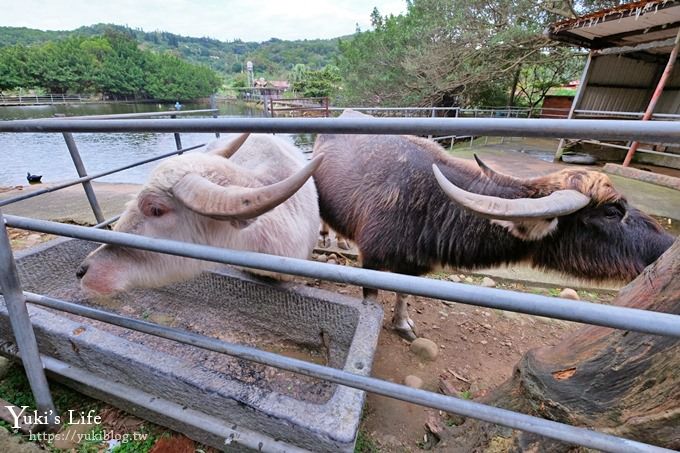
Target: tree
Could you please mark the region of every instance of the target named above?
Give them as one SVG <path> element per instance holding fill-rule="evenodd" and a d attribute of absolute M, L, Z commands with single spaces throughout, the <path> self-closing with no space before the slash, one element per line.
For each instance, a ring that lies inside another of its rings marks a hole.
<path fill-rule="evenodd" d="M 43 87 L 50 92 L 58 93 L 75 92 L 83 92 L 93 87 L 93 79 L 92 69 L 95 67 L 92 56 L 82 51 L 81 46 L 85 38 L 75 36 L 59 41 L 49 42 L 30 51 L 27 63 L 28 71 L 37 86 Z"/>
<path fill-rule="evenodd" d="M 375 27 L 373 31 L 358 32 L 348 39 L 339 41 L 340 56 L 338 60 L 338 65 L 343 83 L 342 103 L 352 105 L 381 105 L 388 106 L 418 104 L 422 98 L 422 93 L 415 89 L 411 83 L 415 76 L 408 73 L 404 65 L 408 49 L 418 47 L 417 25 L 421 20 L 409 9 L 409 14 L 387 17 L 378 21 L 375 13 L 373 22 Z"/>
<path fill-rule="evenodd" d="M 161 100 L 192 99 L 210 95 L 222 86 L 222 82 L 215 72 L 204 66 L 191 64 L 169 54 L 154 54 L 140 49 L 137 42 L 129 33 L 107 29 L 104 35 L 89 37 L 75 36 L 65 39 L 32 46 L 16 46 L 0 48 L 0 90 L 35 87 L 39 87 L 53 93 L 79 92 L 100 92 L 110 97 L 151 95 Z"/>
<path fill-rule="evenodd" d="M 235 76 L 232 79 L 230 84 L 232 88 L 247 88 L 248 86 L 248 80 L 246 74 L 240 73 Z"/>
<path fill-rule="evenodd" d="M 569 335 L 556 346 L 534 349 L 525 354 L 519 362 L 511 379 L 497 389 L 485 402 L 494 405 L 574 425 L 589 426 L 608 433 L 672 449 L 680 449 L 678 430 L 680 421 L 680 339 L 595 326 L 587 326 Z M 676 314 L 680 313 L 680 238 L 671 248 L 632 282 L 620 291 L 612 305 Z M 571 451 L 569 446 L 544 438 L 521 432 L 512 432 L 497 426 L 473 420 L 469 420 L 445 434 L 445 451 L 455 446 L 462 451 L 484 450 L 491 443 L 503 451 L 538 451 L 563 452 Z"/>
<path fill-rule="evenodd" d="M 443 2 L 439 0 L 411 0 L 404 15 L 382 17 L 375 8 L 371 14 L 372 30 L 360 32 L 340 43 L 341 54 L 338 63 L 344 83 L 344 101 L 351 104 L 406 105 L 452 105 L 474 106 L 505 104 L 512 90 L 514 79 L 522 74 L 522 68 L 537 68 L 535 80 L 540 86 L 534 87 L 525 86 L 531 93 L 531 103 L 536 102 L 534 98 L 545 90 L 545 81 L 557 81 L 561 77 L 546 77 L 563 53 L 552 50 L 557 47 L 541 34 L 547 24 L 561 17 L 558 12 L 580 9 L 585 5 L 592 6 L 598 2 L 568 3 L 556 1 L 548 2 L 535 2 L 527 0 L 493 0 L 473 2 L 454 0 Z M 545 71 L 536 65 L 536 60 L 549 65 Z M 524 76 L 530 76 L 534 71 L 525 69 Z M 608 5 L 613 2 L 599 2 Z"/>
<path fill-rule="evenodd" d="M 519 70 L 519 75 L 516 87 L 522 104 L 535 108 L 540 104 L 551 88 L 561 85 L 578 77 L 584 62 L 584 55 L 571 49 L 563 47 L 545 48 L 529 62 L 524 64 Z"/>
<path fill-rule="evenodd" d="M 145 90 L 152 98 L 160 100 L 176 100 L 193 99 L 210 95 L 222 86 L 222 82 L 213 71 L 206 67 L 190 64 L 170 54 L 158 54 L 148 53 L 145 64 Z"/>
<path fill-rule="evenodd" d="M 307 76 L 308 69 L 307 69 L 306 65 L 302 64 L 296 64 L 292 69 L 288 76 L 289 85 L 290 84 L 294 91 L 297 91 L 296 87 L 299 87 L 300 85 Z"/>
<path fill-rule="evenodd" d="M 328 97 L 337 92 L 341 80 L 338 68 L 332 65 L 329 65 L 321 70 L 307 70 L 303 71 L 299 67 L 296 76 L 298 79 L 293 82 L 292 86 L 293 90 L 300 93 L 305 97 Z"/>
<path fill-rule="evenodd" d="M 23 46 L 13 46 L 11 47 L 0 48 L 0 91 L 7 90 L 11 90 L 20 87 L 27 87 L 33 85 L 33 81 L 28 72 L 27 61 L 27 49 Z"/>
<path fill-rule="evenodd" d="M 104 39 L 106 44 L 102 44 L 99 53 L 98 66 L 94 79 L 99 90 L 106 95 L 113 97 L 142 95 L 144 91 L 144 67 L 145 61 L 144 54 L 138 47 L 136 41 L 121 33 L 109 32 Z"/>

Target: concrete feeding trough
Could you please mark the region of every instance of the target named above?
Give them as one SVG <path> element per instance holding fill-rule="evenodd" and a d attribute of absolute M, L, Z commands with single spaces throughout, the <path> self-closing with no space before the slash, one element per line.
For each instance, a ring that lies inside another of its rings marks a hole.
<path fill-rule="evenodd" d="M 29 305 L 31 317 L 45 365 L 54 377 L 85 393 L 153 421 L 184 433 L 205 444 L 229 450 L 344 452 L 353 451 L 365 394 L 361 391 L 77 316 Z M 382 321 L 382 309 L 374 304 L 299 284 L 272 282 L 232 269 L 206 273 L 191 281 L 154 290 L 137 290 L 104 300 L 87 300 L 79 289 L 74 272 L 84 257 L 98 245 L 86 241 L 59 239 L 17 254 L 20 277 L 25 290 L 220 339 L 250 346 L 364 375 L 369 375 Z M 0 352 L 5 355 L 17 355 L 7 313 L 3 302 L 0 306 Z"/>

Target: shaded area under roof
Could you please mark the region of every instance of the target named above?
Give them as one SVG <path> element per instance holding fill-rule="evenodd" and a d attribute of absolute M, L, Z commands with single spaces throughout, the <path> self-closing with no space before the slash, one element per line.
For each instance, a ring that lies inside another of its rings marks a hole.
<path fill-rule="evenodd" d="M 549 26 L 545 33 L 549 37 L 559 41 L 592 49 L 600 49 L 612 47 L 636 46 L 641 44 L 674 39 L 680 27 L 680 2 L 672 0 L 668 1 L 652 1 L 648 0 L 625 4 L 615 7 L 594 12 L 583 16 L 554 23 Z M 672 42 L 668 46 L 656 47 L 645 49 L 644 52 L 659 55 L 668 54 L 672 48 Z"/>

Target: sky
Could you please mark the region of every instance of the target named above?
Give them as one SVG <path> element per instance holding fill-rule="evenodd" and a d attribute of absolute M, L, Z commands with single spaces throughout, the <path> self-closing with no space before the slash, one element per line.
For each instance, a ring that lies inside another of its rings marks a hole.
<path fill-rule="evenodd" d="M 71 30 L 81 26 L 99 23 L 112 23 L 150 31 L 160 30 L 186 36 L 201 37 L 205 36 L 225 41 L 240 39 L 244 41 L 265 41 L 273 37 L 286 40 L 303 39 L 330 38 L 351 34 L 355 31 L 357 23 L 363 31 L 370 27 L 370 13 L 375 5 L 382 15 L 404 13 L 406 8 L 406 0 L 206 0 L 53 0 L 0 0 L 0 26 L 9 26 L 35 28 L 45 30 Z"/>

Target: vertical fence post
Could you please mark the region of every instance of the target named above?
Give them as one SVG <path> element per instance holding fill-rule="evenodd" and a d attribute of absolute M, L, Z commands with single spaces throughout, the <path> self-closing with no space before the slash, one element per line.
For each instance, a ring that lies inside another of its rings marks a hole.
<path fill-rule="evenodd" d="M 63 136 L 79 177 L 83 177 L 88 176 L 74 139 L 72 133 L 64 131 Z M 97 200 L 95 193 L 90 181 L 84 181 L 82 184 L 97 223 L 102 223 L 105 219 Z"/>
<path fill-rule="evenodd" d="M 646 121 L 650 120 L 656 107 L 658 101 L 662 94 L 667 81 L 669 79 L 676 61 L 680 47 L 680 29 L 676 36 L 674 46 L 671 52 L 667 63 L 643 116 L 642 121 Z M 622 165 L 625 167 L 629 166 L 636 151 L 639 145 L 639 141 L 635 140 L 630 145 Z"/>
<path fill-rule="evenodd" d="M 217 110 L 217 103 L 216 94 L 212 94 L 210 98 L 210 103 L 211 109 L 216 110 Z M 218 117 L 218 113 L 217 111 L 213 113 L 213 118 L 217 118 Z M 217 138 L 221 137 L 219 132 L 215 132 L 215 137 Z"/>
<path fill-rule="evenodd" d="M 52 428 L 56 428 L 55 418 L 57 414 L 52 398 L 42 362 L 40 358 L 36 337 L 30 320 L 25 298 L 23 294 L 14 259 L 7 229 L 2 212 L 0 210 L 0 285 L 17 347 L 39 412 L 47 416 L 48 423 Z"/>
<path fill-rule="evenodd" d="M 433 105 L 431 112 L 431 118 L 434 118 L 436 114 L 436 110 Z M 432 139 L 433 136 L 430 134 L 429 136 L 428 134 L 428 139 Z"/>
<path fill-rule="evenodd" d="M 177 150 L 181 150 L 182 148 L 181 138 L 180 133 L 176 132 L 174 134 L 175 144 L 176 142 L 176 148 Z M 173 119 L 177 118 L 177 115 L 171 115 L 172 120 Z M 180 155 L 183 153 L 179 153 Z"/>
<path fill-rule="evenodd" d="M 579 108 L 585 92 L 586 86 L 588 83 L 592 72 L 593 62 L 593 51 L 590 51 L 587 58 L 586 62 L 580 81 L 579 86 L 573 100 L 568 114 L 567 119 L 573 119 L 575 112 L 575 110 Z M 557 148 L 554 158 L 554 162 L 560 162 L 566 141 L 563 137 L 559 142 Z"/>

